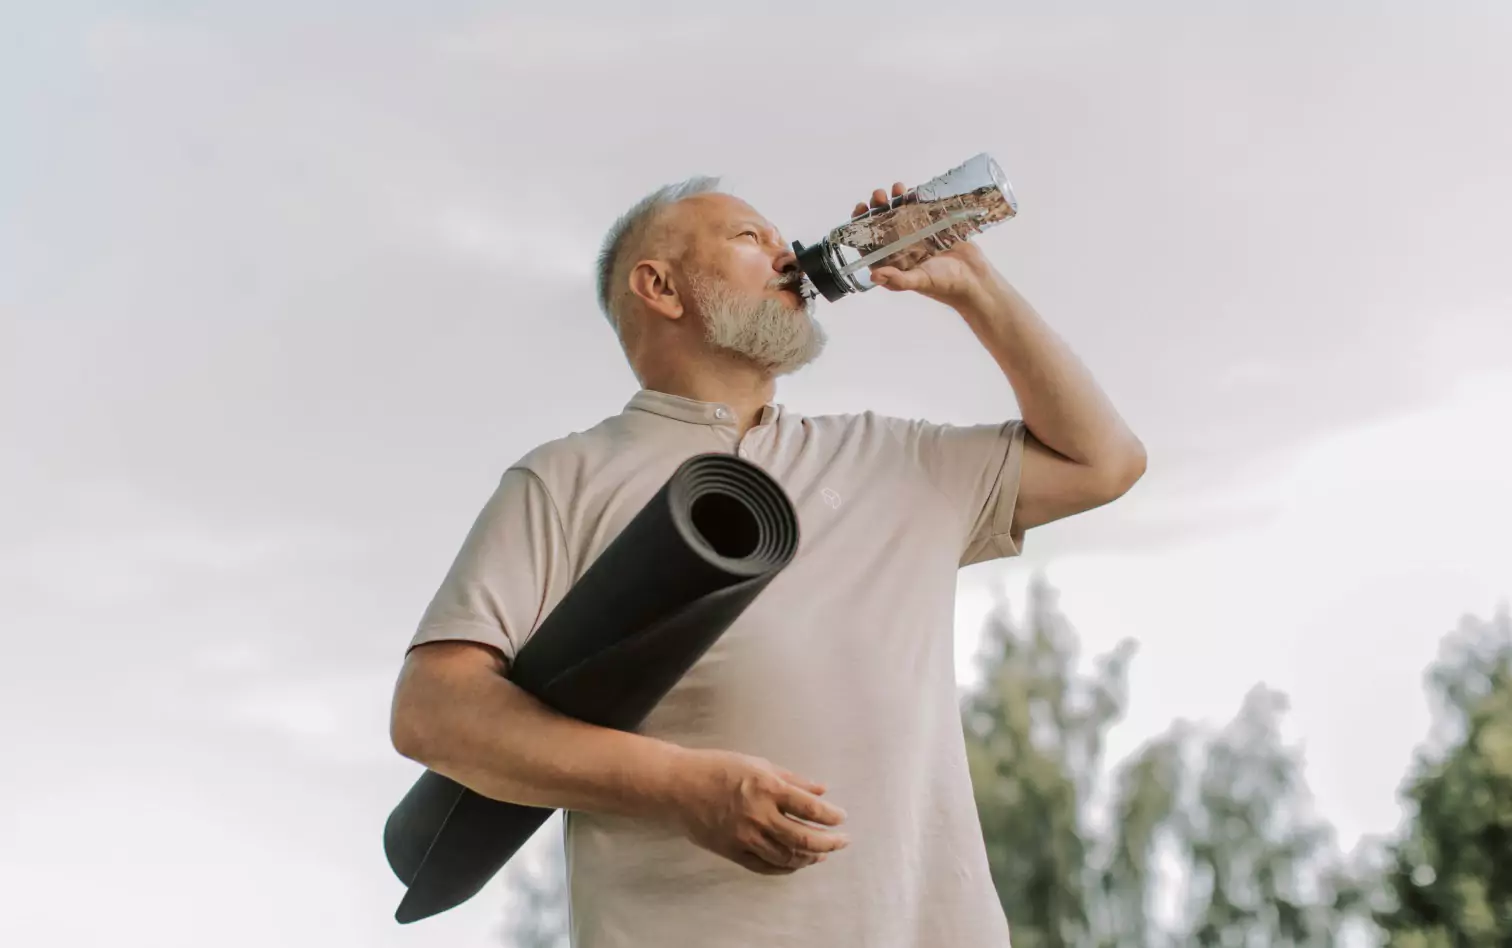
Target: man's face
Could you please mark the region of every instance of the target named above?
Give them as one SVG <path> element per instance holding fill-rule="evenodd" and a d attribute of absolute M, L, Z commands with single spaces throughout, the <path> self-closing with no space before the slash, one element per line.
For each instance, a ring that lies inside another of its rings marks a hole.
<path fill-rule="evenodd" d="M 706 341 L 714 348 L 739 354 L 776 375 L 789 374 L 818 358 L 827 337 L 813 317 L 813 301 L 804 299 L 798 292 L 800 274 L 793 252 L 786 246 L 779 231 L 743 201 L 725 194 L 709 194 L 687 199 L 688 252 L 682 269 L 690 289 L 696 315 L 702 320 Z"/>

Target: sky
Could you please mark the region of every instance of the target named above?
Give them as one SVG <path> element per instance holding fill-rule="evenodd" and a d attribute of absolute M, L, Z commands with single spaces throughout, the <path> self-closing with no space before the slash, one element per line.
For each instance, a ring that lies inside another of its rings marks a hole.
<path fill-rule="evenodd" d="M 0 942 L 41 946 L 495 945 L 505 897 L 498 884 L 459 909 L 406 928 L 391 919 L 401 891 L 380 852 L 381 821 L 419 773 L 386 743 L 390 688 L 416 621 L 502 469 L 536 445 L 619 412 L 637 385 L 593 300 L 592 255 L 613 218 L 651 188 L 694 174 L 718 174 L 793 239 L 815 240 L 876 186 L 925 180 L 984 150 L 1001 162 L 1019 199 L 1019 216 L 979 238 L 988 255 L 1086 362 L 1149 449 L 1147 477 L 1117 504 L 1031 532 L 1023 557 L 961 571 L 956 643 L 962 686 L 971 683 L 976 632 L 1000 590 L 1015 600 L 1035 571 L 1047 575 L 1091 656 L 1134 637 L 1131 712 L 1110 737 L 1117 758 L 1179 718 L 1223 722 L 1258 681 L 1289 694 L 1288 735 L 1304 747 L 1311 790 L 1346 844 L 1397 823 L 1396 787 L 1429 723 L 1421 673 L 1463 613 L 1488 616 L 1512 595 L 1506 416 L 1512 407 L 1512 124 L 1512 15 L 1504 5 L 1238 3 L 1042 6 L 1012 3 L 722 8 L 654 3 L 637 9 L 448 3 L 196 4 L 0 4 L 0 621 L 9 660 L 1 664 Z M 1017 415 L 1008 383 L 954 314 L 921 298 L 871 292 L 818 310 L 832 342 L 820 362 L 779 383 L 778 401 L 806 414 L 867 410 L 967 424 Z"/>

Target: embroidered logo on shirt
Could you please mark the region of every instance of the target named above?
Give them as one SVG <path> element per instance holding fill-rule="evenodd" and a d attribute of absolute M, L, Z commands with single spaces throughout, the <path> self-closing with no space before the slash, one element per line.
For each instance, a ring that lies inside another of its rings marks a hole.
<path fill-rule="evenodd" d="M 833 509 L 837 509 L 841 506 L 842 500 L 841 496 L 833 490 L 827 487 L 822 489 L 821 496 L 826 504 Z"/>

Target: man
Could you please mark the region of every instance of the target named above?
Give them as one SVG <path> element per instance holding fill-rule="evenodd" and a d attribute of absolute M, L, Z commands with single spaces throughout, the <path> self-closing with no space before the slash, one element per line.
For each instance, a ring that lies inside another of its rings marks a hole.
<path fill-rule="evenodd" d="M 395 694 L 391 732 L 397 751 L 493 799 L 566 809 L 571 925 L 577 947 L 1003 948 L 1009 931 L 990 878 L 965 758 L 953 663 L 953 604 L 958 567 L 1019 553 L 1027 529 L 1116 500 L 1143 474 L 1145 452 L 1081 364 L 971 242 L 903 271 L 879 267 L 872 277 L 889 291 L 918 293 L 957 312 L 1001 368 L 1016 395 L 1022 420 L 958 427 L 864 414 L 806 417 L 773 402 L 776 379 L 815 360 L 825 339 L 798 287 L 795 257 L 765 218 L 706 178 L 649 195 L 614 226 L 600 258 L 599 295 L 642 387 L 618 416 L 533 450 L 503 474 L 415 633 Z M 597 728 L 554 713 L 504 678 L 512 658 L 578 577 L 687 457 L 709 451 L 737 452 L 776 476 L 796 505 L 803 537 L 798 555 L 633 734 Z"/>

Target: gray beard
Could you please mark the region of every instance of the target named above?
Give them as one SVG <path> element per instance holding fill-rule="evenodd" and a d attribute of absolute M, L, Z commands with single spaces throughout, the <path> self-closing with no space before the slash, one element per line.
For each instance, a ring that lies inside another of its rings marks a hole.
<path fill-rule="evenodd" d="M 813 317 L 813 300 L 806 300 L 801 309 L 796 309 L 779 299 L 743 298 L 720 281 L 693 280 L 693 294 L 703 318 L 705 339 L 712 348 L 742 356 L 764 370 L 778 376 L 789 374 L 813 362 L 821 353 L 827 340 L 826 334 Z"/>

